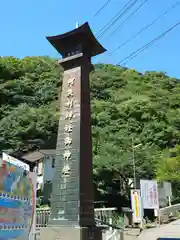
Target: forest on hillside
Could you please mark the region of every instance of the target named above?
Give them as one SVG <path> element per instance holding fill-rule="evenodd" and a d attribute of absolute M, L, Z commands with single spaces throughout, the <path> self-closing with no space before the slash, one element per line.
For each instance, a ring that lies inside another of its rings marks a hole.
<path fill-rule="evenodd" d="M 94 182 L 96 186 L 96 199 L 100 200 L 108 201 L 110 205 L 116 206 L 118 202 L 127 202 L 129 199 L 129 190 L 130 188 L 128 179 L 133 177 L 132 147 L 141 144 L 135 151 L 136 174 L 138 178 L 150 179 L 155 178 L 159 180 L 167 180 L 171 181 L 176 189 L 176 197 L 180 196 L 180 177 L 179 173 L 180 169 L 180 80 L 168 77 L 165 72 L 146 72 L 143 74 L 131 69 L 124 68 L 120 66 L 97 64 L 90 76 L 91 92 L 92 118 L 93 150 L 94 176 Z M 27 57 L 23 59 L 19 59 L 12 57 L 0 57 L 0 151 L 5 150 L 9 150 L 9 152 L 21 152 L 29 149 L 28 139 L 41 139 L 50 147 L 56 147 L 49 144 L 55 142 L 57 133 L 59 113 L 58 98 L 58 91 L 61 89 L 63 69 L 59 66 L 55 60 L 48 57 Z"/>

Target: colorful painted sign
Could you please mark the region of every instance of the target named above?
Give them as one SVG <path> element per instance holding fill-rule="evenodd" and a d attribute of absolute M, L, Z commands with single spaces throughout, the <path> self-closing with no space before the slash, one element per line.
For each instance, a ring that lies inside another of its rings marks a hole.
<path fill-rule="evenodd" d="M 140 190 L 131 190 L 131 204 L 133 212 L 133 222 L 136 223 L 141 223 L 142 219 L 142 210 L 141 201 Z"/>
<path fill-rule="evenodd" d="M 36 238 L 35 239 L 36 227 L 36 213 L 35 215 L 36 211 L 36 194 L 37 190 L 36 192 L 37 180 L 37 176 L 36 172 L 32 172 L 28 173 L 30 174 L 31 183 L 33 188 L 33 193 L 32 197 L 31 202 L 33 213 L 31 228 L 29 234 L 29 240 L 35 240 Z"/>
<path fill-rule="evenodd" d="M 33 225 L 35 204 L 35 199 L 34 192 L 33 181 L 29 172 L 29 166 L 14 158 L 13 158 L 6 154 L 3 154 L 3 158 L 0 162 L 0 240 L 14 240 L 16 239 L 21 240 L 28 239 Z"/>

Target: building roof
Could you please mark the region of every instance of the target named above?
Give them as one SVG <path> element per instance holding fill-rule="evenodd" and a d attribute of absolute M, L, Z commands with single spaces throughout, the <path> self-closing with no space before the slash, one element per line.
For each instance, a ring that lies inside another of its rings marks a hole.
<path fill-rule="evenodd" d="M 55 156 L 56 154 L 56 149 L 40 149 L 39 152 L 40 152 L 46 156 Z"/>
<path fill-rule="evenodd" d="M 92 31 L 88 23 L 89 22 L 87 22 L 79 27 L 78 27 L 73 30 L 63 34 L 59 35 L 46 37 L 47 39 L 62 56 L 65 57 L 66 55 L 67 50 L 71 48 L 72 49 L 77 47 L 80 45 L 88 52 L 90 56 L 95 56 L 99 54 L 104 53 L 106 50 L 97 40 Z"/>
<path fill-rule="evenodd" d="M 21 156 L 21 160 L 23 160 L 34 163 L 35 162 L 42 160 L 45 156 L 55 156 L 56 150 L 54 149 L 41 149 L 38 151 L 32 151 L 25 154 Z"/>
<path fill-rule="evenodd" d="M 36 151 L 31 151 L 33 152 L 29 152 L 21 156 L 21 160 L 23 160 L 34 163 L 35 162 L 40 160 L 44 158 L 44 154 L 40 153 L 42 152 Z"/>

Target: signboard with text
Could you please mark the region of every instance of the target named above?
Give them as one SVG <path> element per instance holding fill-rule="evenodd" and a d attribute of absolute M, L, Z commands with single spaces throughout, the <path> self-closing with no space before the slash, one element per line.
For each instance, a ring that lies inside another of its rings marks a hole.
<path fill-rule="evenodd" d="M 140 180 L 141 197 L 142 201 L 143 209 L 159 209 L 158 191 L 158 188 L 157 181 L 153 180 Z"/>
<path fill-rule="evenodd" d="M 172 190 L 171 183 L 169 182 L 164 181 L 159 183 L 158 184 L 158 191 L 159 203 L 160 207 L 166 207 L 170 202 L 170 200 L 172 196 Z"/>
<path fill-rule="evenodd" d="M 141 201 L 140 190 L 131 190 L 131 205 L 133 212 L 133 223 L 141 223 L 142 219 L 142 208 Z"/>

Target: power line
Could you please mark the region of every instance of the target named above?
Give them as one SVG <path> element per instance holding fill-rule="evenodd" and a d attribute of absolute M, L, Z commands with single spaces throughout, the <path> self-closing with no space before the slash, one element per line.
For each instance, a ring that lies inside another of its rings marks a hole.
<path fill-rule="evenodd" d="M 94 17 L 97 17 L 104 9 L 110 2 L 112 0 L 107 0 L 100 8 L 94 15 Z"/>
<path fill-rule="evenodd" d="M 126 60 L 128 60 L 123 64 L 125 64 L 136 57 L 142 52 L 151 46 L 156 42 L 162 38 L 174 29 L 180 25 L 180 21 L 178 22 L 170 28 L 161 34 L 150 41 L 146 44 L 144 45 L 140 48 L 135 51 L 125 58 L 117 63 L 117 65 L 121 64 L 122 63 Z"/>
<path fill-rule="evenodd" d="M 180 21 L 176 24 L 172 26 L 174 27 L 172 27 L 160 35 L 149 42 L 137 50 L 135 51 L 127 57 L 123 59 L 123 60 L 118 63 L 119 64 L 125 60 L 127 59 L 127 60 L 123 65 L 130 61 L 136 57 L 142 52 L 151 46 L 156 42 L 162 38 L 175 28 L 180 25 Z"/>
<path fill-rule="evenodd" d="M 131 0 L 126 4 L 125 4 L 123 8 L 107 23 L 100 31 L 98 36 L 97 36 L 98 38 L 103 36 L 109 29 L 110 28 L 122 17 L 136 4 L 138 0 Z"/>
<path fill-rule="evenodd" d="M 139 5 L 141 6 L 139 6 L 131 13 L 129 17 L 127 17 L 114 31 L 105 39 L 109 39 L 108 38 L 113 36 L 117 34 L 117 31 L 118 33 L 120 29 L 127 23 L 129 19 L 131 19 L 136 12 L 140 9 L 141 9 L 141 7 L 149 0 L 145 0 Z"/>
<path fill-rule="evenodd" d="M 150 23 L 148 24 L 135 34 L 117 47 L 108 54 L 110 56 L 115 52 L 123 47 L 128 43 L 134 39 L 138 36 L 143 32 L 148 29 L 148 28 L 152 26 L 163 17 L 167 15 L 169 13 L 175 8 L 179 5 L 180 5 L 180 1 L 177 1 L 176 3 L 172 5 L 170 9 L 166 10 L 162 15 L 158 17 Z"/>
<path fill-rule="evenodd" d="M 104 27 L 102 27 L 98 34 L 97 38 L 98 36 L 98 38 L 103 36 L 109 29 L 111 27 L 125 14 L 139 1 L 137 0 L 131 0 L 126 4 L 124 6 L 107 24 L 106 23 Z"/>

